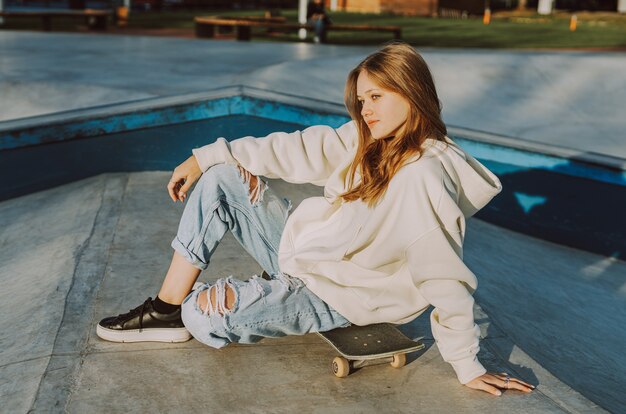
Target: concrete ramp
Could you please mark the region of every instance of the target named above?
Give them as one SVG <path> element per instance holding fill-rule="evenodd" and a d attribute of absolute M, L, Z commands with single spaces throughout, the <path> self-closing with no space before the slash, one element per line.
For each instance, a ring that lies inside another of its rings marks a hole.
<path fill-rule="evenodd" d="M 411 337 L 424 339 L 427 350 L 410 356 L 408 365 L 400 370 L 385 366 L 363 368 L 346 379 L 335 378 L 329 369 L 334 352 L 319 336 L 309 335 L 264 340 L 256 345 L 232 345 L 218 351 L 192 340 L 181 344 L 119 344 L 102 341 L 95 334 L 95 324 L 103 317 L 126 311 L 157 292 L 172 255 L 171 242 L 184 206 L 172 203 L 164 188 L 171 174 L 167 172 L 105 174 L 0 203 L 0 398 L 3 412 L 103 412 L 380 413 L 451 412 L 568 413 L 605 412 L 558 379 L 513 343 L 510 330 L 524 323 L 519 304 L 528 288 L 516 285 L 513 275 L 524 275 L 521 266 L 542 261 L 541 251 L 569 258 L 573 250 L 549 244 L 475 220 L 469 220 L 465 259 L 480 277 L 479 303 L 487 303 L 490 316 L 477 305 L 475 314 L 482 332 L 480 360 L 492 371 L 507 371 L 539 386 L 531 395 L 510 391 L 496 397 L 459 385 L 451 367 L 442 360 L 432 338 L 427 313 L 401 329 Z M 262 270 L 228 233 L 215 254 L 213 264 L 200 278 L 207 281 L 232 274 L 243 279 Z M 303 198 L 321 194 L 322 188 L 308 185 L 294 185 L 274 180 L 269 185 L 297 206 Z M 556 349 L 564 349 L 554 332 L 529 331 L 526 327 L 518 332 L 545 342 L 546 336 Z M 554 261 L 551 273 L 557 279 L 568 264 Z M 552 297 L 555 308 L 568 303 L 558 291 Z M 488 274 L 510 279 L 506 284 L 484 276 Z M 515 303 L 514 309 L 507 309 L 507 297 Z M 542 306 L 527 299 L 528 308 Z M 603 259 L 586 253 L 584 259 Z M 549 329 L 547 325 L 536 324 L 537 329 Z"/>

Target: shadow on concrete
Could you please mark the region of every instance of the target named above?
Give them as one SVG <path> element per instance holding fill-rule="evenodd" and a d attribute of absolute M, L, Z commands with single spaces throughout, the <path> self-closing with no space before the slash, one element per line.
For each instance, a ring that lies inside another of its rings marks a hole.
<path fill-rule="evenodd" d="M 497 170 L 506 170 L 507 166 L 489 161 L 483 163 L 494 170 L 502 182 L 503 190 L 490 204 L 478 213 L 476 217 L 515 231 L 520 232 L 564 245 L 589 251 L 622 260 L 626 258 L 626 230 L 622 224 L 626 205 L 626 180 L 614 173 L 612 177 L 621 179 L 616 183 L 609 183 L 587 178 L 575 177 L 567 173 L 572 170 L 570 163 L 557 166 L 551 170 L 537 169 L 529 169 L 508 173 L 498 173 Z M 616 290 L 621 287 L 620 280 L 606 281 L 613 284 Z"/>

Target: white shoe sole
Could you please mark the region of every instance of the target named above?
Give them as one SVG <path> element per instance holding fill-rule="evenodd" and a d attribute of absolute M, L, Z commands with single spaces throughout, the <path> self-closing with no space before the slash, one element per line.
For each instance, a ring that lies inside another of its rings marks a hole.
<path fill-rule="evenodd" d="M 113 342 L 129 343 L 132 342 L 184 342 L 190 340 L 193 336 L 184 328 L 159 328 L 139 330 L 114 330 L 105 328 L 98 324 L 96 331 L 97 335 L 102 339 Z M 195 282 L 191 290 L 195 290 L 204 285 L 205 283 L 199 282 Z"/>
<path fill-rule="evenodd" d="M 173 343 L 180 342 L 185 342 L 191 339 L 191 335 L 186 328 L 160 328 L 138 330 L 113 330 L 97 325 L 96 333 L 101 338 L 108 341 L 125 343 L 134 342 L 169 342 Z"/>

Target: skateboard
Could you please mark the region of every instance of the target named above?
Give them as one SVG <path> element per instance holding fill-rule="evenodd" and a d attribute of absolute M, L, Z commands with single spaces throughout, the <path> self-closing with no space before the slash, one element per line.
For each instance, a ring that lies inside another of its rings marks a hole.
<path fill-rule="evenodd" d="M 334 375 L 340 378 L 346 377 L 355 369 L 371 365 L 376 365 L 388 363 L 395 368 L 400 368 L 406 364 L 406 354 L 423 349 L 425 345 L 407 337 L 393 325 L 389 323 L 381 323 L 364 326 L 353 325 L 346 328 L 339 328 L 325 332 L 317 333 L 341 355 L 334 358 L 331 367 Z"/>

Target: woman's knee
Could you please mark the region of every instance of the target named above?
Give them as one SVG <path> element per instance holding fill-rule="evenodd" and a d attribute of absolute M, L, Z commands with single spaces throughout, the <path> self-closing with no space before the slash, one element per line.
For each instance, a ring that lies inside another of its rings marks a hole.
<path fill-rule="evenodd" d="M 223 287 L 218 284 L 214 285 L 198 294 L 196 303 L 201 310 L 206 314 L 211 314 L 218 313 L 223 316 L 224 314 L 229 312 L 233 309 L 236 299 L 236 294 L 234 288 L 228 283 L 224 283 Z"/>
<path fill-rule="evenodd" d="M 223 316 L 219 315 L 209 315 L 204 313 L 199 304 L 199 298 L 208 291 L 210 286 L 206 285 L 190 293 L 183 302 L 181 316 L 184 324 L 186 328 L 196 340 L 209 346 L 215 348 L 221 348 L 231 343 L 231 341 L 225 331 L 223 324 Z"/>
<path fill-rule="evenodd" d="M 262 201 L 264 193 L 268 186 L 262 181 L 260 177 L 254 175 L 239 165 L 238 168 L 239 175 L 242 180 L 244 184 L 248 184 L 248 194 L 249 200 L 252 205 L 256 205 Z"/>
<path fill-rule="evenodd" d="M 203 187 L 209 186 L 213 187 L 222 186 L 228 182 L 232 182 L 234 178 L 236 178 L 237 171 L 237 167 L 231 164 L 218 164 L 213 166 L 203 173 L 197 184 Z"/>
<path fill-rule="evenodd" d="M 208 169 L 200 179 L 199 184 L 202 186 L 219 186 L 225 191 L 240 191 L 242 182 L 247 189 L 247 193 L 249 201 L 253 205 L 260 203 L 263 199 L 263 195 L 267 187 L 266 183 L 259 177 L 251 173 L 239 165 L 227 164 L 218 164 Z"/>

